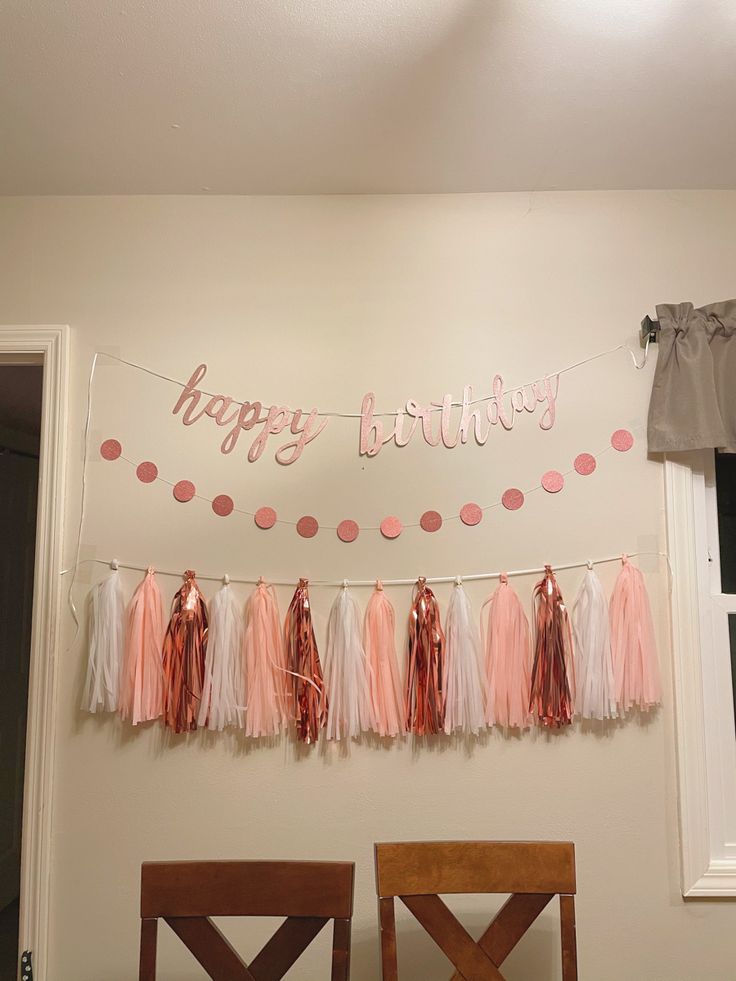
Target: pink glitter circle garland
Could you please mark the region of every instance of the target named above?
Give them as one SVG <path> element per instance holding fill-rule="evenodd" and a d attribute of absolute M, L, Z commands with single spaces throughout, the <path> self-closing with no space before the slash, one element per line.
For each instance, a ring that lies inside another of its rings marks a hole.
<path fill-rule="evenodd" d="M 574 464 L 574 468 L 577 473 L 584 476 L 590 475 L 595 471 L 597 464 L 595 457 L 591 454 L 587 453 L 580 453 L 575 459 Z"/>
<path fill-rule="evenodd" d="M 350 519 L 345 519 L 339 523 L 337 530 L 337 534 L 341 541 L 348 543 L 352 542 L 358 537 L 360 529 L 358 524 L 354 521 Z"/>
<path fill-rule="evenodd" d="M 302 537 L 308 539 L 312 538 L 317 534 L 319 527 L 317 519 L 312 516 L 307 515 L 299 519 L 296 528 L 298 534 Z"/>
<path fill-rule="evenodd" d="M 632 448 L 634 441 L 633 435 L 627 429 L 619 429 L 614 432 L 611 437 L 611 444 L 614 449 L 620 452 L 626 452 Z"/>
<path fill-rule="evenodd" d="M 395 516 L 388 516 L 381 521 L 380 530 L 383 536 L 388 539 L 395 539 L 401 534 L 403 527 L 399 518 Z"/>
<path fill-rule="evenodd" d="M 476 503 L 467 503 L 461 508 L 460 515 L 461 520 L 465 525 L 472 526 L 476 525 L 481 522 L 483 515 L 482 509 Z"/>
<path fill-rule="evenodd" d="M 173 489 L 173 495 L 176 500 L 181 503 L 186 503 L 192 500 L 195 495 L 196 491 L 194 484 L 188 480 L 181 480 L 176 483 Z"/>
<path fill-rule="evenodd" d="M 483 509 L 472 501 L 461 506 L 459 517 L 466 526 L 478 525 L 483 519 Z M 634 444 L 634 438 L 630 430 L 620 429 L 611 434 L 610 445 L 619 452 L 628 452 Z M 592 474 L 597 468 L 596 457 L 589 453 L 580 453 L 574 458 L 574 470 L 583 477 Z M 185 503 L 191 501 L 196 493 L 195 485 L 190 480 L 180 480 L 173 486 L 173 496 L 178 502 Z M 550 470 L 541 477 L 541 486 L 549 493 L 558 493 L 564 486 L 564 475 L 558 471 Z M 345 519 L 337 526 L 337 534 L 340 540 L 347 543 L 355 541 L 360 533 L 360 526 L 351 519 Z M 396 539 L 403 531 L 402 523 L 397 516 L 387 516 L 381 521 L 380 530 L 385 539 Z M 501 502 L 505 509 L 515 511 L 522 507 L 525 500 L 524 492 L 517 488 L 509 488 L 503 494 Z M 122 445 L 117 439 L 109 438 L 102 442 L 99 449 L 101 457 L 107 461 L 115 461 L 122 456 Z M 260 528 L 266 530 L 272 528 L 278 519 L 275 509 L 261 506 L 254 515 L 254 522 Z M 142 461 L 136 468 L 136 476 L 143 483 L 152 483 L 158 479 L 159 473 L 156 464 L 151 461 Z M 437 511 L 428 510 L 421 516 L 420 526 L 425 532 L 432 533 L 442 528 L 443 518 Z M 297 522 L 296 528 L 299 535 L 304 538 L 313 538 L 319 530 L 319 524 L 316 518 L 306 515 Z M 234 502 L 230 496 L 223 494 L 215 497 L 211 503 L 213 512 L 219 516 L 227 516 L 234 511 Z"/>
<path fill-rule="evenodd" d="M 122 453 L 122 447 L 119 441 L 115 439 L 107 439 L 100 445 L 100 453 L 103 459 L 107 461 L 113 461 L 119 458 Z"/>
<path fill-rule="evenodd" d="M 136 477 L 143 483 L 152 483 L 158 478 L 158 468 L 152 461 L 144 461 L 139 464 L 136 469 Z"/>
<path fill-rule="evenodd" d="M 420 526 L 425 532 L 432 533 L 438 531 L 442 525 L 442 517 L 437 511 L 431 510 L 427 510 L 421 517 L 420 522 Z"/>
<path fill-rule="evenodd" d="M 557 493 L 562 490 L 564 483 L 564 477 L 559 471 L 551 470 L 545 473 L 541 479 L 541 484 L 544 490 L 550 493 Z"/>
<path fill-rule="evenodd" d="M 231 497 L 227 495 L 219 495 L 212 500 L 212 509 L 215 514 L 222 517 L 230 515 L 234 508 L 234 503 Z"/>
<path fill-rule="evenodd" d="M 505 491 L 502 497 L 502 504 L 507 509 L 513 511 L 520 509 L 524 503 L 524 495 L 522 491 L 516 488 L 510 488 Z"/>
<path fill-rule="evenodd" d="M 254 516 L 255 523 L 260 529 L 267 530 L 273 527 L 277 519 L 277 513 L 273 508 L 265 506 L 258 509 Z"/>

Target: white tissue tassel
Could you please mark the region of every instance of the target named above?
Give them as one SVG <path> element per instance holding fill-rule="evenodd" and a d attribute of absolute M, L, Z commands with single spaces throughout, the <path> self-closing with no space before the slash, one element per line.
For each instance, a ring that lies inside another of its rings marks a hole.
<path fill-rule="evenodd" d="M 326 735 L 328 739 L 353 738 L 372 727 L 368 682 L 369 670 L 362 639 L 360 610 L 348 589 L 343 588 L 335 599 L 328 620 L 325 662 L 325 683 L 329 705 Z"/>
<path fill-rule="evenodd" d="M 243 727 L 244 723 L 245 694 L 242 658 L 243 636 L 243 614 L 229 584 L 220 587 L 210 604 L 207 654 L 198 724 L 219 732 L 227 726 Z"/>
<path fill-rule="evenodd" d="M 125 605 L 119 571 L 115 570 L 92 591 L 90 605 L 88 663 L 82 708 L 91 713 L 116 711 L 118 707 L 123 658 L 125 630 L 124 623 Z"/>
<path fill-rule="evenodd" d="M 574 636 L 576 681 L 577 685 L 576 713 L 584 718 L 600 720 L 617 716 L 616 708 L 608 606 L 602 585 L 596 573 L 589 569 L 585 575 L 574 604 L 572 617 Z"/>
<path fill-rule="evenodd" d="M 476 734 L 485 726 L 486 692 L 485 674 L 481 666 L 481 644 L 479 631 L 474 619 L 470 601 L 462 585 L 456 585 L 453 590 L 448 609 L 445 631 L 447 644 L 444 671 L 445 719 L 445 732 L 449 734 L 456 730 Z"/>

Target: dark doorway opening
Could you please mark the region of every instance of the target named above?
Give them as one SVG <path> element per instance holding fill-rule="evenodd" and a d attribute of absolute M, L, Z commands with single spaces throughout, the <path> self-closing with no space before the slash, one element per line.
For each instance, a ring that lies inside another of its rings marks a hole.
<path fill-rule="evenodd" d="M 15 978 L 18 964 L 18 929 L 21 841 L 28 682 L 32 618 L 43 370 L 42 365 L 18 365 L 0 364 L 0 978 Z"/>

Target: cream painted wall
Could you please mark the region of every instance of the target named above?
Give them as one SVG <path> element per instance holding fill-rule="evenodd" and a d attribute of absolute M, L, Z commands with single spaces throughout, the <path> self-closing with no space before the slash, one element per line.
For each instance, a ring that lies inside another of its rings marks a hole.
<path fill-rule="evenodd" d="M 410 396 L 428 400 L 471 383 L 481 392 L 497 370 L 516 383 L 634 338 L 639 320 L 656 302 L 721 300 L 734 293 L 736 193 L 666 192 L 423 197 L 10 199 L 0 201 L 0 323 L 70 323 L 73 333 L 72 415 L 66 552 L 70 562 L 80 502 L 80 450 L 86 380 L 93 350 L 109 350 L 183 379 L 201 359 L 210 363 L 209 384 L 242 397 L 357 410 L 365 390 L 390 409 Z M 591 981 L 731 981 L 736 910 L 730 902 L 684 902 L 679 894 L 672 698 L 664 564 L 643 562 L 658 622 L 667 704 L 654 720 L 613 729 L 506 738 L 494 732 L 476 745 L 442 742 L 296 752 L 291 743 L 256 747 L 231 734 L 169 739 L 156 727 L 133 733 L 110 718 L 85 718 L 77 711 L 85 652 L 78 642 L 64 653 L 58 688 L 50 981 L 122 981 L 136 976 L 139 863 L 144 859 L 255 856 L 353 859 L 358 863 L 353 977 L 358 981 L 378 976 L 372 841 L 411 838 L 572 838 L 578 847 L 580 975 Z M 261 534 L 244 518 L 216 519 L 203 504 L 175 505 L 163 483 L 144 488 L 123 465 L 90 461 L 83 555 L 206 572 L 296 578 L 434 575 L 519 567 L 664 546 L 661 466 L 646 458 L 643 430 L 652 369 L 634 372 L 627 354 L 620 352 L 562 378 L 556 427 L 546 434 L 528 417 L 510 434 L 494 432 L 486 447 L 385 449 L 374 462 L 358 458 L 356 424 L 334 420 L 294 467 L 279 468 L 269 455 L 256 465 L 218 454 L 218 434 L 204 423 L 186 430 L 172 417 L 173 389 L 123 366 L 101 365 L 96 382 L 92 442 L 116 435 L 133 459 L 153 458 L 165 474 L 190 477 L 208 496 L 226 490 L 246 506 L 268 503 L 290 518 L 305 513 L 372 524 L 384 514 L 417 515 L 428 507 L 449 510 L 466 500 L 494 501 L 508 485 L 528 486 L 548 467 L 566 468 L 577 451 L 602 449 L 614 427 L 628 426 L 641 438 L 630 455 L 604 454 L 594 477 L 570 479 L 562 495 L 532 494 L 522 512 L 491 511 L 476 530 L 450 523 L 434 537 L 409 529 L 393 544 L 365 531 L 353 546 L 341 545 L 330 531 L 304 542 L 287 526 Z M 508 962 L 510 980 L 541 976 L 558 946 L 551 912 Z M 400 921 L 402 948 L 415 956 L 407 978 L 445 976 L 442 962 L 405 917 Z M 162 932 L 161 979 L 203 977 L 173 939 Z M 334 590 L 312 590 L 320 640 Z M 249 954 L 258 947 L 256 925 L 229 929 Z M 316 977 L 325 950 L 318 947 L 294 977 Z M 476 929 L 488 918 L 478 902 L 459 904 Z M 409 589 L 391 591 L 401 623 L 408 609 Z M 74 597 L 80 607 L 95 576 L 87 566 Z M 572 601 L 581 573 L 560 574 L 565 595 Z M 478 610 L 490 587 L 475 583 L 467 587 Z M 517 583 L 527 602 L 534 577 Z M 605 566 L 600 573 L 609 588 L 616 570 Z M 169 596 L 177 581 L 161 579 Z"/>

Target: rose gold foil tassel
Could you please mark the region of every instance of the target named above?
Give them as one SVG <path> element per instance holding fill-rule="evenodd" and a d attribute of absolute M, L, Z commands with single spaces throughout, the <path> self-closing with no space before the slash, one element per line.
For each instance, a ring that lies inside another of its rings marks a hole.
<path fill-rule="evenodd" d="M 164 692 L 164 710 L 163 717 L 165 725 L 178 733 L 196 730 L 203 685 L 208 634 L 208 618 L 205 602 L 195 578 L 195 573 L 188 569 L 184 574 L 184 583 L 174 598 L 171 617 L 165 637 L 163 650 Z"/>
<path fill-rule="evenodd" d="M 567 610 L 552 569 L 547 564 L 543 579 L 535 586 L 534 595 L 536 610 L 534 663 L 532 668 L 530 710 L 541 725 L 552 728 L 559 728 L 571 724 L 574 711 L 574 672 L 572 634 Z"/>
<path fill-rule="evenodd" d="M 415 586 L 409 621 L 409 635 L 408 644 L 409 660 L 405 694 L 405 717 L 407 730 L 419 736 L 435 734 L 443 731 L 445 718 L 445 697 L 443 689 L 445 638 L 441 625 L 439 607 L 433 592 L 427 585 L 425 577 L 420 577 Z"/>
<path fill-rule="evenodd" d="M 318 651 L 313 629 L 307 579 L 300 579 L 287 612 L 284 628 L 284 640 L 288 669 L 292 679 L 293 702 L 298 740 L 311 745 L 317 741 L 320 729 L 326 726 L 329 708 Z"/>

